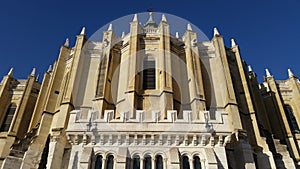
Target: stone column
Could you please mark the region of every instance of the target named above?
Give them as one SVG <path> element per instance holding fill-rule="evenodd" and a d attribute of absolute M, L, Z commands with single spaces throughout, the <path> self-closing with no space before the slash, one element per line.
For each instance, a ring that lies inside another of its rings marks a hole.
<path fill-rule="evenodd" d="M 140 158 L 140 169 L 143 169 L 144 167 L 143 168 L 144 164 L 144 158 Z"/>
<path fill-rule="evenodd" d="M 104 157 L 102 160 L 102 165 L 101 169 L 106 169 L 107 165 L 106 167 L 106 159 Z"/>
<path fill-rule="evenodd" d="M 163 160 L 163 169 L 167 169 L 167 159 L 165 157 Z"/>
<path fill-rule="evenodd" d="M 195 159 L 189 159 L 189 161 L 190 169 L 194 169 L 194 162 L 193 164 L 194 160 Z"/>
<path fill-rule="evenodd" d="M 156 169 L 155 160 L 156 162 L 155 157 L 153 158 L 152 156 L 151 163 L 152 161 L 151 167 L 152 169 Z"/>

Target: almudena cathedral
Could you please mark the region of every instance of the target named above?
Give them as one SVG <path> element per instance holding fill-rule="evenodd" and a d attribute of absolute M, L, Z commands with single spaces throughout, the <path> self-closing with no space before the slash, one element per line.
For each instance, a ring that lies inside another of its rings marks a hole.
<path fill-rule="evenodd" d="M 113 24 L 108 25 L 103 33 L 102 40 L 96 41 L 87 38 L 85 28 L 77 36 L 75 46 L 70 46 L 68 40 L 61 46 L 58 58 L 43 76 L 42 83 L 37 80 L 35 68 L 27 79 L 14 79 L 12 68 L 3 78 L 0 85 L 0 169 L 164 169 L 276 169 L 294 169 L 300 167 L 300 133 L 299 129 L 300 119 L 300 82 L 289 68 L 286 80 L 276 80 L 267 68 L 263 83 L 259 83 L 256 74 L 248 64 L 241 58 L 239 48 L 232 38 L 230 47 L 225 46 L 222 36 L 215 27 L 210 40 L 200 42 L 197 38 L 197 33 L 191 24 L 187 24 L 182 35 L 170 31 L 173 26 L 166 15 L 160 15 L 157 23 L 151 11 L 143 24 L 138 14 L 132 15 L 128 25 L 129 31 L 119 36 L 115 33 Z"/>

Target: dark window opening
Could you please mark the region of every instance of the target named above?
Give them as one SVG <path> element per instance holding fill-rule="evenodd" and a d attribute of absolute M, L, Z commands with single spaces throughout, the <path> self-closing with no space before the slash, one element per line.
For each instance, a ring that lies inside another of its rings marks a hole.
<path fill-rule="evenodd" d="M 151 159 L 152 161 L 151 156 L 147 155 L 146 157 L 145 155 L 144 162 L 144 169 L 151 169 L 152 167 Z"/>
<path fill-rule="evenodd" d="M 113 169 L 114 165 L 114 156 L 113 155 L 109 155 L 107 161 L 107 165 L 106 169 Z"/>
<path fill-rule="evenodd" d="M 48 136 L 44 149 L 42 155 L 41 160 L 39 164 L 39 168 L 37 169 L 46 169 L 47 163 L 48 154 L 49 150 L 50 136 Z"/>
<path fill-rule="evenodd" d="M 292 133 L 300 133 L 299 127 L 297 123 L 296 119 L 294 115 L 294 113 L 291 107 L 292 106 L 286 105 L 284 105 L 284 109 L 286 114 L 289 125 L 291 129 Z"/>
<path fill-rule="evenodd" d="M 194 159 L 194 169 L 201 169 L 201 165 L 200 158 L 197 156 L 195 156 Z"/>
<path fill-rule="evenodd" d="M 163 159 L 161 155 L 157 155 L 156 158 L 156 169 L 163 169 Z"/>
<path fill-rule="evenodd" d="M 96 158 L 96 162 L 95 169 L 102 169 L 102 161 L 103 157 L 100 155 L 99 154 Z"/>
<path fill-rule="evenodd" d="M 182 161 L 181 167 L 182 165 L 182 169 L 190 169 L 189 160 L 190 159 L 186 156 L 184 156 L 183 155 L 182 159 L 181 163 Z"/>
<path fill-rule="evenodd" d="M 140 169 L 140 157 L 138 156 L 134 156 L 133 159 L 133 169 Z"/>
<path fill-rule="evenodd" d="M 144 60 L 143 69 L 143 89 L 155 89 L 156 87 L 155 66 L 155 61 L 153 60 Z"/>
<path fill-rule="evenodd" d="M 17 106 L 17 105 L 13 103 L 11 104 L 10 104 L 5 115 L 3 122 L 0 129 L 0 132 L 7 132 L 9 129 L 13 119 Z"/>

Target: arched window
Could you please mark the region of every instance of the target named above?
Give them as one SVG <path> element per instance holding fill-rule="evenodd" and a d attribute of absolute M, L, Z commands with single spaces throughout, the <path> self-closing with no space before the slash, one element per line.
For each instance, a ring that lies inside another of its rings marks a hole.
<path fill-rule="evenodd" d="M 292 133 L 300 133 L 299 127 L 297 123 L 296 119 L 294 115 L 294 113 L 291 106 L 289 105 L 284 105 L 284 109 L 286 114 L 289 125 L 291 129 Z"/>
<path fill-rule="evenodd" d="M 133 169 L 140 169 L 140 157 L 137 155 L 135 155 L 132 160 L 133 162 Z"/>
<path fill-rule="evenodd" d="M 157 155 L 156 158 L 156 169 L 163 169 L 163 159 L 161 155 Z"/>
<path fill-rule="evenodd" d="M 152 161 L 152 159 L 150 155 L 146 155 L 144 158 L 144 169 L 151 169 L 152 167 L 151 159 Z"/>
<path fill-rule="evenodd" d="M 11 103 L 13 104 L 10 104 L 7 110 L 1 126 L 0 131 L 0 132 L 4 132 L 8 131 L 12 122 L 17 106 L 15 103 Z"/>
<path fill-rule="evenodd" d="M 185 155 L 183 156 L 182 157 L 181 161 L 182 165 L 181 163 L 182 168 L 180 169 L 190 169 L 189 160 L 189 158 Z"/>
<path fill-rule="evenodd" d="M 102 169 L 102 159 L 103 159 L 102 155 L 97 155 L 96 160 L 96 162 L 95 169 Z"/>
<path fill-rule="evenodd" d="M 106 169 L 113 169 L 114 165 L 114 156 L 113 155 L 109 155 L 107 159 L 107 163 L 106 167 L 107 165 Z"/>
<path fill-rule="evenodd" d="M 143 87 L 144 91 L 146 89 L 155 89 L 156 87 L 156 81 L 155 64 L 155 60 L 153 59 L 146 58 L 144 59 L 143 68 Z"/>
<path fill-rule="evenodd" d="M 201 169 L 201 165 L 200 158 L 198 156 L 194 156 L 193 160 L 194 158 L 194 169 Z"/>

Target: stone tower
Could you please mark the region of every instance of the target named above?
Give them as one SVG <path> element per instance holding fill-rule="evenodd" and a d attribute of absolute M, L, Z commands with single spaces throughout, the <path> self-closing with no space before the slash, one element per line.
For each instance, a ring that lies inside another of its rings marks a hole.
<path fill-rule="evenodd" d="M 263 84 L 259 84 L 255 73 L 241 58 L 239 48 L 233 39 L 230 47 L 225 47 L 223 38 L 215 27 L 212 40 L 198 42 L 197 34 L 189 23 L 182 37 L 171 34 L 170 27 L 166 16 L 162 15 L 159 24 L 154 21 L 151 11 L 148 20 L 143 26 L 139 21 L 138 14 L 133 15 L 130 25 L 130 32 L 119 37 L 115 32 L 111 23 L 104 33 L 102 41 L 87 40 L 85 27 L 77 37 L 75 46 L 70 47 L 68 39 L 61 47 L 57 61 L 45 73 L 41 85 L 37 81 L 33 71 L 26 81 L 12 78 L 12 71 L 3 78 L 0 87 L 0 111 L 1 115 L 0 160 L 3 169 L 10 168 L 20 168 L 24 169 L 43 168 L 57 169 L 61 168 L 112 169 L 155 169 L 246 168 L 296 168 L 300 162 L 299 153 L 300 83 L 289 69 L 289 80 L 276 81 L 268 70 Z"/>

